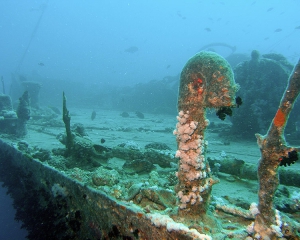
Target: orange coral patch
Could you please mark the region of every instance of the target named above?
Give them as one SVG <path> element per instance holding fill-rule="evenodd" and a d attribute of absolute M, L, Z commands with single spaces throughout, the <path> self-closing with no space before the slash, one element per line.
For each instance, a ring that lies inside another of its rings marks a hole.
<path fill-rule="evenodd" d="M 203 80 L 199 78 L 197 80 L 198 83 L 203 83 Z"/>
<path fill-rule="evenodd" d="M 224 76 L 220 76 L 217 80 L 220 82 L 221 81 L 224 79 Z"/>
<path fill-rule="evenodd" d="M 198 94 L 202 94 L 204 90 L 203 88 L 199 88 L 198 90 Z"/>
<path fill-rule="evenodd" d="M 279 109 L 278 110 L 275 116 L 274 121 L 273 121 L 275 126 L 277 127 L 281 127 L 285 124 L 286 120 L 286 115 L 281 111 L 283 110 Z"/>

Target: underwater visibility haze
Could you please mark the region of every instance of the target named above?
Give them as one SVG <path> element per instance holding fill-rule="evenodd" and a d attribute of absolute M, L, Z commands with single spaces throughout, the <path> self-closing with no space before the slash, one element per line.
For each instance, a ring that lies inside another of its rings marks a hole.
<path fill-rule="evenodd" d="M 52 0 L 36 1 L 0 0 L 1 13 L 0 18 L 0 182 L 2 186 L 0 193 L 0 239 L 44 239 L 151 239 L 276 239 L 300 239 L 300 163 L 299 159 L 300 141 L 300 105 L 297 99 L 300 89 L 299 63 L 300 55 L 300 4 L 299 0 L 191 1 L 132 1 L 56 1 Z"/>

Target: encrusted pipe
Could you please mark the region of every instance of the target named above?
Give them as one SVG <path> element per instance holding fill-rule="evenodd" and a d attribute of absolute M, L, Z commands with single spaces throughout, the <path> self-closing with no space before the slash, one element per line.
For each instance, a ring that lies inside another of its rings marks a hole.
<path fill-rule="evenodd" d="M 177 174 L 179 183 L 176 187 L 177 194 L 180 202 L 179 209 L 179 215 L 191 219 L 196 218 L 207 211 L 211 193 L 212 187 L 218 180 L 212 177 L 209 165 L 206 159 L 205 152 L 207 145 L 204 134 L 209 122 L 205 115 L 206 108 L 214 108 L 219 109 L 231 107 L 235 105 L 235 93 L 238 88 L 234 80 L 232 69 L 226 60 L 217 54 L 212 52 L 200 52 L 190 59 L 186 64 L 182 70 L 179 89 L 177 125 L 174 133 L 176 136 L 178 147 L 176 155 L 179 159 L 179 168 Z"/>
<path fill-rule="evenodd" d="M 279 184 L 278 171 L 278 167 L 282 165 L 289 165 L 298 160 L 298 154 L 299 148 L 288 146 L 285 140 L 284 131 L 289 115 L 300 92 L 300 59 L 298 63 L 295 67 L 289 79 L 288 85 L 282 98 L 278 109 L 267 133 L 265 136 L 256 133 L 257 140 L 261 153 L 258 170 L 259 186 L 259 204 L 258 206 L 259 212 L 256 216 L 254 228 L 257 234 L 264 239 L 272 239 L 281 234 L 276 230 L 280 230 L 281 226 L 281 222 L 276 221 L 276 212 L 273 206 L 273 201 L 275 192 Z"/>

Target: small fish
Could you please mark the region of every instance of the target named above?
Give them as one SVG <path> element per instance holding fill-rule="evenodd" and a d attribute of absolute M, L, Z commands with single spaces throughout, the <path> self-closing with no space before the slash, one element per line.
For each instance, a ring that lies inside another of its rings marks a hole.
<path fill-rule="evenodd" d="M 267 12 L 269 12 L 273 10 L 273 7 L 272 7 L 268 9 Z"/>
<path fill-rule="evenodd" d="M 46 65 L 42 62 L 39 62 L 38 65 L 40 66 L 44 66 Z"/>
<path fill-rule="evenodd" d="M 206 28 L 204 29 L 208 32 L 211 32 L 211 29 L 210 28 Z"/>
<path fill-rule="evenodd" d="M 237 108 L 239 108 L 239 106 L 241 106 L 243 102 L 242 101 L 241 96 L 240 98 L 239 96 L 235 98 Z"/>
<path fill-rule="evenodd" d="M 166 69 L 169 69 L 171 66 L 172 65 L 167 65 Z"/>
<path fill-rule="evenodd" d="M 181 14 L 180 11 L 177 11 L 177 16 L 183 19 L 184 20 L 187 18 Z"/>
<path fill-rule="evenodd" d="M 231 116 L 232 116 L 232 109 L 229 107 L 221 107 L 216 113 L 216 114 L 221 120 L 225 120 L 226 116 L 226 115 Z"/>
<path fill-rule="evenodd" d="M 105 143 L 105 139 L 103 138 L 102 137 L 100 141 L 102 144 Z"/>
<path fill-rule="evenodd" d="M 96 112 L 94 110 L 91 115 L 91 120 L 93 121 L 96 117 Z"/>
<path fill-rule="evenodd" d="M 132 46 L 128 48 L 123 51 L 130 53 L 134 53 L 138 51 L 139 50 L 138 47 L 134 46 Z"/>
<path fill-rule="evenodd" d="M 295 29 L 300 29 L 300 26 L 296 26 L 298 27 L 295 27 Z"/>
<path fill-rule="evenodd" d="M 283 30 L 281 28 L 277 28 L 274 32 L 281 32 Z"/>

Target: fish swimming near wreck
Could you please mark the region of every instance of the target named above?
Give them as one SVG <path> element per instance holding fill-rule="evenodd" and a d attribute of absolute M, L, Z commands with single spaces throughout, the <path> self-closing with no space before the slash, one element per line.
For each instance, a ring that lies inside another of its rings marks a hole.
<path fill-rule="evenodd" d="M 132 46 L 128 48 L 123 51 L 130 53 L 135 53 L 139 50 L 138 47 L 134 46 Z"/>

